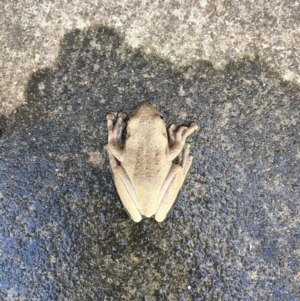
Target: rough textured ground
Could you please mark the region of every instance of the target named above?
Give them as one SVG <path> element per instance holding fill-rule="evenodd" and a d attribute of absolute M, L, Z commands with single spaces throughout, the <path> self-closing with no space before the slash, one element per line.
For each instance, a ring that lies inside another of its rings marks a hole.
<path fill-rule="evenodd" d="M 257 55 L 265 62 L 287 80 L 291 80 L 300 84 L 300 17 L 300 7 L 299 0 L 282 0 L 278 1 L 252 0 L 196 0 L 167 0 L 163 1 L 133 0 L 112 1 L 108 0 L 58 0 L 48 1 L 26 0 L 19 1 L 1 0 L 0 8 L 0 113 L 9 114 L 15 110 L 20 104 L 25 102 L 24 93 L 26 84 L 31 73 L 42 67 L 51 66 L 57 56 L 60 41 L 66 33 L 77 28 L 82 29 L 102 25 L 109 26 L 118 30 L 132 47 L 141 47 L 146 54 L 156 54 L 171 61 L 177 65 L 187 65 L 192 64 L 197 60 L 209 60 L 216 68 L 223 68 L 231 61 L 238 61 L 247 56 L 253 57 Z"/>
<path fill-rule="evenodd" d="M 229 64 L 224 71 L 216 71 L 209 62 L 201 61 L 191 67 L 176 67 L 171 62 L 133 50 L 112 30 L 102 27 L 88 30 L 74 31 L 64 37 L 55 66 L 32 73 L 26 89 L 26 105 L 20 107 L 14 115 L 0 120 L 0 300 L 252 300 L 299 300 L 300 296 L 299 137 L 299 87 L 281 81 L 279 76 L 255 59 L 247 59 Z M 156 104 L 168 123 L 187 124 L 195 120 L 202 128 L 190 139 L 195 160 L 188 179 L 177 203 L 168 219 L 160 225 L 150 218 L 136 224 L 129 219 L 117 195 L 108 165 L 108 159 L 103 147 L 106 142 L 105 114 L 113 110 L 130 112 L 138 103 L 145 100 Z"/>

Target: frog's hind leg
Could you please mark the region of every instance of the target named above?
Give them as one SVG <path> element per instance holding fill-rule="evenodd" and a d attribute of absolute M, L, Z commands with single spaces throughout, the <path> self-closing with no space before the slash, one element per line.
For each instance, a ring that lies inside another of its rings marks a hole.
<path fill-rule="evenodd" d="M 122 202 L 126 209 L 135 223 L 141 221 L 142 217 L 136 205 L 137 203 L 137 198 L 135 190 L 126 172 L 113 155 L 109 149 L 108 151 L 110 164 L 113 172 L 115 184 L 119 195 Z"/>
<path fill-rule="evenodd" d="M 179 160 L 179 164 L 173 164 L 168 175 L 165 180 L 160 191 L 158 199 L 159 206 L 155 215 L 156 221 L 161 222 L 165 219 L 170 210 L 174 204 L 185 179 L 193 161 L 193 157 L 189 155 L 190 145 L 186 144 L 184 148 L 181 156 Z"/>

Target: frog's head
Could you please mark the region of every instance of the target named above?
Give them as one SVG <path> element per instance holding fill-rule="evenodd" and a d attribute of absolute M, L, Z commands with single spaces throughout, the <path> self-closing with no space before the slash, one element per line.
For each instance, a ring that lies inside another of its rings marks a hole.
<path fill-rule="evenodd" d="M 151 105 L 146 102 L 142 102 L 133 112 L 130 116 L 128 120 L 127 127 L 127 131 L 133 131 L 139 128 L 143 130 L 143 126 L 145 128 L 147 124 L 147 129 L 152 128 L 150 129 L 160 130 L 164 133 L 166 128 L 163 118 L 159 112 Z"/>

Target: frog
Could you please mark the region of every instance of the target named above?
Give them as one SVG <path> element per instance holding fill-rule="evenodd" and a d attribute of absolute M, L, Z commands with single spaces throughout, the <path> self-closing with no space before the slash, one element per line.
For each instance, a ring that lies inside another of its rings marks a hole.
<path fill-rule="evenodd" d="M 107 114 L 108 143 L 105 148 L 108 152 L 109 161 L 117 191 L 123 204 L 133 221 L 137 223 L 141 221 L 143 217 L 149 218 L 153 216 L 158 223 L 164 221 L 174 204 L 186 178 L 194 157 L 190 153 L 190 144 L 186 143 L 186 139 L 198 129 L 197 123 L 191 123 L 190 126 L 182 126 L 176 127 L 174 123 L 167 128 L 162 116 L 154 106 L 146 102 L 142 102 L 136 108 L 131 115 L 127 119 L 127 114 L 123 112 L 114 112 Z"/>

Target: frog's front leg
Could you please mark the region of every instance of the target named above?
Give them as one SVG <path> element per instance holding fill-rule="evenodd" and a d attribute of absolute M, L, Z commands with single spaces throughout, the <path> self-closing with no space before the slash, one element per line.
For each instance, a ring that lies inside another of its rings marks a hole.
<path fill-rule="evenodd" d="M 174 204 L 181 188 L 187 175 L 188 171 L 190 168 L 192 163 L 193 157 L 189 155 L 190 145 L 186 144 L 184 147 L 182 156 L 179 161 L 179 164 L 173 164 L 168 175 L 167 176 L 161 188 L 158 198 L 159 204 L 160 204 L 156 212 L 155 217 L 156 221 L 161 222 L 165 219 L 170 210 Z"/>
<path fill-rule="evenodd" d="M 122 162 L 124 157 L 122 136 L 123 132 L 123 131 L 126 125 L 125 121 L 126 115 L 127 117 L 126 113 L 122 113 L 122 112 L 118 114 L 115 112 L 107 115 L 106 120 L 107 118 L 108 138 L 108 144 L 107 146 L 109 150 L 110 150 L 114 157 L 116 157 L 118 161 Z"/>
<path fill-rule="evenodd" d="M 189 127 L 185 126 L 180 126 L 176 131 L 176 127 L 173 123 L 168 129 L 169 137 L 169 147 L 167 153 L 167 157 L 169 161 L 173 161 L 181 152 L 185 144 L 185 142 L 188 136 L 189 136 L 197 130 L 198 130 L 198 126 L 194 123 L 192 123 Z"/>

